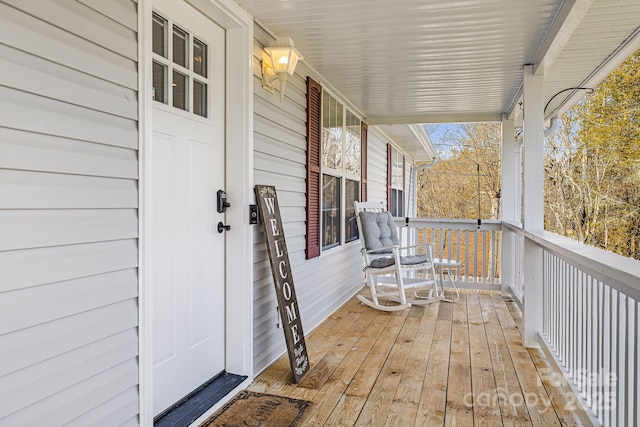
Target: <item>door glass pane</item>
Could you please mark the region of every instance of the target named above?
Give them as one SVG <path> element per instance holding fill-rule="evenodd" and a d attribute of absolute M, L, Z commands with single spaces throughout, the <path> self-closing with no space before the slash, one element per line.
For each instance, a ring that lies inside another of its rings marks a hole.
<path fill-rule="evenodd" d="M 194 79 L 193 84 L 193 114 L 199 115 L 203 117 L 207 117 L 207 85 Z"/>
<path fill-rule="evenodd" d="M 194 37 L 193 42 L 193 71 L 198 74 L 206 78 L 207 76 L 207 45 Z"/>
<path fill-rule="evenodd" d="M 360 187 L 360 182 L 346 179 L 345 184 L 346 182 L 345 209 L 345 222 L 346 242 L 349 242 L 358 239 L 359 237 L 355 212 L 354 202 L 359 201 Z"/>
<path fill-rule="evenodd" d="M 173 62 L 177 64 L 186 68 L 188 67 L 187 60 L 188 44 L 188 34 L 184 31 L 178 27 L 174 25 L 173 28 Z"/>
<path fill-rule="evenodd" d="M 153 77 L 152 98 L 153 100 L 167 104 L 167 98 L 166 88 L 167 86 L 167 67 L 153 60 Z"/>
<path fill-rule="evenodd" d="M 323 187 L 322 192 L 323 196 L 322 211 L 322 225 L 323 229 L 322 238 L 322 248 L 326 249 L 340 245 L 341 223 L 340 208 L 341 178 L 323 174 Z"/>
<path fill-rule="evenodd" d="M 180 109 L 184 110 L 188 110 L 188 100 L 187 96 L 188 92 L 188 77 L 185 75 L 174 70 L 173 73 L 173 106 Z"/>
<path fill-rule="evenodd" d="M 152 36 L 152 46 L 153 52 L 157 54 L 166 58 L 167 57 L 166 38 L 166 34 L 167 22 L 165 19 L 154 13 L 153 15 Z"/>

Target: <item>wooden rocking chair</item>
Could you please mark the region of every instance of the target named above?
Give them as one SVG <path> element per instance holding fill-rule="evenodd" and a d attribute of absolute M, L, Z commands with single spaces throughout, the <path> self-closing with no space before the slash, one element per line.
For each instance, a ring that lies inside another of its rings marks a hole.
<path fill-rule="evenodd" d="M 436 274 L 433 261 L 433 246 L 429 244 L 416 246 L 400 247 L 396 226 L 390 213 L 386 211 L 381 204 L 372 202 L 354 202 L 357 222 L 361 238 L 364 267 L 371 294 L 371 299 L 361 295 L 356 296 L 360 301 L 369 306 L 383 311 L 396 311 L 408 308 L 412 305 L 424 305 L 443 300 L 443 296 L 436 283 Z M 381 299 L 391 301 L 393 304 L 381 304 Z M 413 289 L 412 295 L 407 296 L 407 289 Z M 423 248 L 422 253 L 418 253 L 418 248 Z"/>

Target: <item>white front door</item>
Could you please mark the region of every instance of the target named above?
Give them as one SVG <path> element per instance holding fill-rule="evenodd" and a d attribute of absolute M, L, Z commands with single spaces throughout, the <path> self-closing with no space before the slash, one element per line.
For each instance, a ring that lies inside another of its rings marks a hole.
<path fill-rule="evenodd" d="M 217 224 L 226 220 L 224 214 L 217 212 L 216 192 L 224 187 L 225 169 L 224 108 L 224 59 L 225 31 L 184 2 L 166 0 L 154 1 L 153 30 L 153 85 L 152 196 L 151 216 L 152 226 L 153 360 L 154 417 L 225 369 L 225 233 L 218 233 Z"/>

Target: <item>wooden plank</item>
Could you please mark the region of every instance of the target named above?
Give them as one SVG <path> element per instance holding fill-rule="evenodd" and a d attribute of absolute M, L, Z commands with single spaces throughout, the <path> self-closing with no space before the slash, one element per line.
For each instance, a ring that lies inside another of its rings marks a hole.
<path fill-rule="evenodd" d="M 580 404 L 577 398 L 564 379 L 562 373 L 553 371 L 552 367 L 546 359 L 541 349 L 527 349 L 540 375 L 543 384 L 550 398 L 555 412 L 563 426 L 575 426 L 582 425 L 575 412 Z M 559 382 L 558 378 L 563 378 Z"/>
<path fill-rule="evenodd" d="M 453 319 L 451 335 L 451 353 L 449 367 L 449 373 L 447 385 L 447 394 L 445 414 L 445 426 L 465 425 L 472 425 L 474 421 L 473 414 L 473 407 L 469 400 L 473 399 L 471 383 L 471 374 L 469 348 L 469 336 L 465 294 L 461 294 L 460 300 L 453 304 Z"/>
<path fill-rule="evenodd" d="M 312 348 L 317 339 L 324 355 L 336 349 L 340 342 L 353 342 L 353 335 L 360 335 L 325 384 L 314 390 L 297 387 L 289 383 L 284 388 L 281 381 L 288 382 L 289 377 L 275 381 L 263 391 L 279 394 L 278 390 L 301 397 L 305 396 L 313 402 L 301 424 L 307 426 L 361 425 L 418 426 L 437 426 L 457 422 L 461 425 L 500 425 L 515 426 L 552 425 L 557 409 L 545 405 L 531 389 L 537 378 L 544 378 L 544 359 L 536 360 L 541 354 L 531 354 L 517 341 L 508 341 L 509 332 L 504 333 L 491 294 L 466 294 L 459 304 L 437 304 L 394 313 L 374 312 L 374 316 L 364 332 L 355 323 L 364 322 L 365 314 L 354 321 L 353 305 L 339 308 L 318 335 L 310 334 L 308 342 Z M 492 394 L 500 404 L 500 410 L 477 412 L 478 416 L 471 420 L 474 399 L 479 395 L 486 402 Z M 502 300 L 502 320 L 517 333 L 509 311 Z M 524 353 L 529 359 L 528 365 L 513 363 L 512 354 Z M 280 370 L 278 362 L 258 378 L 257 384 L 273 369 L 286 372 L 286 362 Z M 405 359 L 404 368 L 394 375 L 388 370 L 398 368 Z M 550 414 L 537 413 L 533 423 L 527 409 Z M 573 426 L 571 417 L 560 417 L 563 423 Z M 485 372 L 493 372 L 494 386 Z M 332 336 L 336 330 L 340 330 L 338 339 Z M 330 339 L 330 346 L 319 343 Z M 544 390 L 544 380 L 537 384 Z M 462 361 L 466 350 L 466 366 Z M 413 334 L 413 343 L 406 339 Z M 445 406 L 449 414 L 445 421 Z"/>
<path fill-rule="evenodd" d="M 419 407 L 415 426 L 442 426 L 444 422 L 447 392 L 448 372 L 451 344 L 451 339 L 453 308 L 453 304 L 444 304 L 440 303 L 439 309 L 425 377 L 422 388 Z"/>
<path fill-rule="evenodd" d="M 367 398 L 353 395 L 343 395 L 324 425 L 327 426 L 354 426 L 362 408 L 366 401 Z"/>
<path fill-rule="evenodd" d="M 331 414 L 343 395 L 346 389 L 353 378 L 360 368 L 364 360 L 389 321 L 389 316 L 383 312 L 369 311 L 374 312 L 375 318 L 370 323 L 367 329 L 349 351 L 329 379 L 324 385 L 314 401 L 314 405 L 305 412 L 305 418 L 302 423 L 304 425 L 323 425 Z"/>
<path fill-rule="evenodd" d="M 419 330 L 414 342 L 405 367 L 403 371 L 401 380 L 394 398 L 394 405 L 398 402 L 407 402 L 419 404 L 428 364 L 431 354 L 431 346 L 433 342 L 440 304 L 430 304 L 421 308 L 423 313 L 420 319 L 420 323 Z"/>
<path fill-rule="evenodd" d="M 497 316 L 501 325 L 524 397 L 524 402 L 534 425 L 541 425 L 548 426 L 561 424 L 554 410 L 550 410 L 552 403 L 543 385 L 542 381 L 528 352 L 524 347 L 522 343 L 522 337 L 504 301 L 498 298 L 493 298 L 493 301 Z"/>
<path fill-rule="evenodd" d="M 377 425 L 392 426 L 408 426 L 413 425 L 416 420 L 419 406 L 417 403 L 397 401 L 395 399 L 385 420 L 380 420 L 385 422 L 383 423 L 376 423 Z"/>
<path fill-rule="evenodd" d="M 356 303 L 350 300 L 349 303 L 344 305 L 337 313 L 332 316 L 336 321 L 332 328 L 325 328 L 319 333 L 310 337 L 313 341 L 313 345 L 307 347 L 309 358 L 312 363 L 322 358 L 348 331 L 355 321 L 359 318 L 362 313 L 362 308 Z M 281 377 L 281 384 L 275 391 L 276 394 L 307 400 L 311 400 L 316 394 L 318 390 L 298 387 L 298 385 L 292 383 L 292 376 L 285 374 L 284 380 Z"/>
<path fill-rule="evenodd" d="M 377 378 L 392 348 L 408 314 L 408 309 L 401 311 L 388 313 L 390 318 L 389 322 L 362 364 L 360 368 L 345 392 L 348 395 L 366 398 L 370 393 Z"/>
<path fill-rule="evenodd" d="M 356 320 L 354 319 L 351 327 L 347 334 L 343 335 L 336 343 L 314 366 L 297 386 L 319 390 L 321 388 L 341 363 L 345 357 L 351 350 L 356 342 L 362 335 L 375 317 L 376 313 L 371 310 L 367 310 Z"/>
<path fill-rule="evenodd" d="M 385 421 L 390 410 L 400 382 L 401 374 L 404 370 L 408 358 L 415 338 L 420 326 L 420 319 L 413 317 L 407 317 L 401 330 L 388 356 L 365 404 L 356 422 L 357 425 L 384 425 Z"/>
<path fill-rule="evenodd" d="M 505 426 L 532 426 L 531 419 L 525 405 L 516 403 L 525 402 L 504 335 L 493 305 L 491 295 L 480 295 L 479 300 L 487 338 L 498 398 L 502 421 Z"/>
<path fill-rule="evenodd" d="M 473 406 L 473 415 L 474 425 L 497 425 L 502 423 L 498 398 L 496 381 L 490 354 L 488 335 L 486 331 L 479 301 L 477 294 L 470 293 L 466 295 L 468 319 L 469 347 L 471 371 Z"/>

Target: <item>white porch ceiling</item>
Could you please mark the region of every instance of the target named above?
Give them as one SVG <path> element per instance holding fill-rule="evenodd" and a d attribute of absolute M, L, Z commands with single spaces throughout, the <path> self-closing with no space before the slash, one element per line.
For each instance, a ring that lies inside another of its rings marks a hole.
<path fill-rule="evenodd" d="M 621 49 L 629 54 L 639 47 L 640 0 L 235 0 L 272 34 L 291 36 L 308 64 L 314 69 L 364 115 L 370 125 L 462 122 L 500 119 L 501 113 L 509 113 L 516 107 L 522 92 L 522 67 L 531 63 L 541 73 L 545 73 L 545 103 L 559 90 L 588 83 L 592 85 L 604 77 L 602 64 Z M 547 111 L 547 115 L 560 107 L 572 94 L 568 92 L 554 99 Z M 611 64 L 616 65 L 623 59 L 618 55 Z"/>
<path fill-rule="evenodd" d="M 510 108 L 521 87 L 523 65 L 543 58 L 540 52 L 560 28 L 552 28 L 555 16 L 564 21 L 563 10 L 584 8 L 587 12 L 566 47 L 549 68 L 549 98 L 562 87 L 577 86 L 640 26 L 640 0 L 628 0 L 423 0 L 236 0 L 273 34 L 291 36 L 308 63 L 367 116 L 371 123 L 418 123 L 431 116 L 437 121 L 447 121 L 446 116 L 462 119 L 502 114 Z"/>

